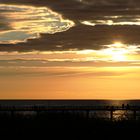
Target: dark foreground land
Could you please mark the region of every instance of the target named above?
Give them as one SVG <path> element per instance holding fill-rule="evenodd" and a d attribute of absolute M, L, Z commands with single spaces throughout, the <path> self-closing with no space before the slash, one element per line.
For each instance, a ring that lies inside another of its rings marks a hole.
<path fill-rule="evenodd" d="M 67 137 L 65 138 L 76 137 L 74 136 L 80 137 L 84 137 L 89 138 L 87 137 L 98 138 L 118 138 L 123 136 L 124 137 L 130 137 L 134 139 L 135 137 L 139 136 L 140 130 L 140 122 L 138 121 L 119 121 L 115 122 L 107 120 L 91 120 L 76 118 L 67 117 L 63 117 L 61 118 L 56 115 L 51 117 L 46 118 L 46 116 L 35 117 L 33 118 L 16 117 L 12 118 L 2 117 L 0 119 L 0 128 L 1 136 L 3 135 L 4 137 L 8 136 L 13 137 L 11 136 L 18 137 L 23 137 L 28 136 L 37 137 L 39 137 L 37 136 L 49 138 L 47 137 L 55 138 L 55 136 L 62 138 Z"/>
<path fill-rule="evenodd" d="M 89 106 L 77 107 L 67 107 L 69 108 L 63 107 L 43 107 L 33 106 L 27 107 L 5 106 L 7 107 L 0 106 L 0 135 L 5 138 L 8 137 L 12 138 L 17 138 L 19 139 L 24 138 L 24 139 L 29 137 L 35 138 L 39 137 L 41 139 L 52 139 L 56 137 L 59 139 L 63 138 L 68 139 L 78 139 L 82 138 L 87 139 L 91 138 L 94 139 L 124 139 L 128 138 L 135 139 L 139 139 L 140 135 L 140 120 L 136 118 L 135 114 L 140 108 L 140 107 L 114 107 L 110 106 L 93 108 Z M 111 113 L 117 109 L 120 110 L 129 110 L 133 112 L 132 116 L 128 119 L 124 118 L 117 120 L 113 119 Z M 89 113 L 93 109 L 99 111 L 105 110 L 109 111 L 110 117 L 105 119 L 99 117 L 90 116 Z"/>

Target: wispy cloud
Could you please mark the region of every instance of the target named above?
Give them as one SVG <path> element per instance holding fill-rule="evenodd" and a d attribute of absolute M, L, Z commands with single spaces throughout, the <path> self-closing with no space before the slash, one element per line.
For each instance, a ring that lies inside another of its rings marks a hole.
<path fill-rule="evenodd" d="M 138 15 L 116 15 L 112 16 L 98 16 L 92 20 L 92 19 L 88 21 L 80 21 L 82 24 L 91 26 L 102 25 L 106 25 L 111 26 L 120 25 L 124 26 L 125 25 L 131 25 L 129 26 L 136 25 L 140 25 L 140 16 Z"/>
<path fill-rule="evenodd" d="M 120 0 L 99 0 L 101 1 L 97 0 L 74 0 L 79 2 L 81 2 L 79 3 L 85 4 L 99 6 L 120 6 L 118 5 L 127 6 L 138 6 L 136 5 L 140 4 L 140 2 L 137 0 L 122 0 L 124 1 Z"/>

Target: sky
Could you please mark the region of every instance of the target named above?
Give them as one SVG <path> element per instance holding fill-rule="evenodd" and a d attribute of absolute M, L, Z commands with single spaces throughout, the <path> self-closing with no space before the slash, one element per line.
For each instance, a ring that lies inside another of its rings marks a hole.
<path fill-rule="evenodd" d="M 140 1 L 138 0 L 50 0 L 0 0 L 0 99 L 140 99 L 140 47 Z"/>

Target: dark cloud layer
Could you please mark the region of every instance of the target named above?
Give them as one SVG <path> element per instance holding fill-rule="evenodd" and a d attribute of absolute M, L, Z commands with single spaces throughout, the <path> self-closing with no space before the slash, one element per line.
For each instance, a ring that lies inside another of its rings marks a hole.
<path fill-rule="evenodd" d="M 41 0 L 42 1 L 34 0 L 0 0 L 0 2 L 5 3 L 22 4 L 26 4 L 38 6 L 47 6 L 53 9 L 54 10 L 59 12 L 68 17 L 76 20 L 78 18 L 87 18 L 94 15 L 94 14 L 109 13 L 110 13 L 110 11 L 118 12 L 116 13 L 122 12 L 127 14 L 128 13 L 124 11 L 128 8 L 133 8 L 133 12 L 131 13 L 134 13 L 139 12 L 134 8 L 139 8 L 140 4 L 140 1 L 138 0 L 81 0 L 83 1 L 77 0 Z"/>
<path fill-rule="evenodd" d="M 3 45 L 2 43 L 0 46 L 0 51 L 30 51 L 34 50 L 49 51 L 63 50 L 78 49 L 93 49 L 97 50 L 103 48 L 103 45 L 112 43 L 115 41 L 121 41 L 127 44 L 139 44 L 140 42 L 139 38 L 140 34 L 140 27 L 138 26 L 132 26 L 131 28 L 128 26 L 123 27 L 119 26 L 111 26 L 113 27 L 107 26 L 99 26 L 93 27 L 81 25 L 79 25 L 65 32 L 53 34 L 52 35 L 48 34 L 42 34 L 42 37 L 39 39 L 32 39 L 27 41 L 29 42 L 25 43 L 20 43 L 12 45 L 12 44 Z"/>
<path fill-rule="evenodd" d="M 40 39 L 30 39 L 27 43 L 9 44 L 0 44 L 0 51 L 29 51 L 33 50 L 48 51 L 58 50 L 81 49 L 99 49 L 103 47 L 103 45 L 107 44 L 111 44 L 112 42 L 117 40 L 121 41 L 125 43 L 134 44 L 138 44 L 140 43 L 139 39 L 140 33 L 140 26 L 105 26 L 95 26 L 93 27 L 80 24 L 80 20 L 90 20 L 98 18 L 98 16 L 102 16 L 125 15 L 139 15 L 140 11 L 139 7 L 140 5 L 140 1 L 138 0 L 82 0 L 84 1 L 76 0 L 39 0 L 4 0 L 0 0 L 0 3 L 25 4 L 30 5 L 41 6 L 45 6 L 49 7 L 53 10 L 62 14 L 64 17 L 69 19 L 75 22 L 76 26 L 68 30 L 69 31 L 53 34 L 42 34 Z M 4 22 L 0 24 L 0 30 L 4 30 L 8 25 Z"/>

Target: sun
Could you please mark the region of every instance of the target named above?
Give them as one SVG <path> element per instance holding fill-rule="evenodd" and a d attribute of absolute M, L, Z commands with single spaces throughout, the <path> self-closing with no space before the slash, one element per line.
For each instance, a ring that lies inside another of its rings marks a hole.
<path fill-rule="evenodd" d="M 112 61 L 120 61 L 118 62 L 122 61 L 126 61 L 127 59 L 126 55 L 126 51 L 125 50 L 120 48 L 119 49 L 113 48 L 109 48 L 111 49 L 107 50 L 107 52 L 106 52 L 108 56 L 109 56 Z"/>
<path fill-rule="evenodd" d="M 117 48 L 121 48 L 125 45 L 123 43 L 119 42 L 113 42 L 115 43 L 111 45 Z"/>
<path fill-rule="evenodd" d="M 126 55 L 122 53 L 119 51 L 117 52 L 113 52 L 111 55 L 113 61 L 117 61 L 121 62 L 122 61 L 126 61 L 127 59 Z"/>
<path fill-rule="evenodd" d="M 127 56 L 128 50 L 126 48 L 125 44 L 124 44 L 120 42 L 114 42 L 113 44 L 109 45 L 108 44 L 108 48 L 104 50 L 104 54 L 110 59 L 108 60 L 120 62 L 121 61 L 126 61 L 127 60 Z"/>
<path fill-rule="evenodd" d="M 125 46 L 126 45 L 121 42 L 117 41 L 112 44 L 106 46 L 109 46 L 107 47 L 114 48 L 124 48 Z"/>

